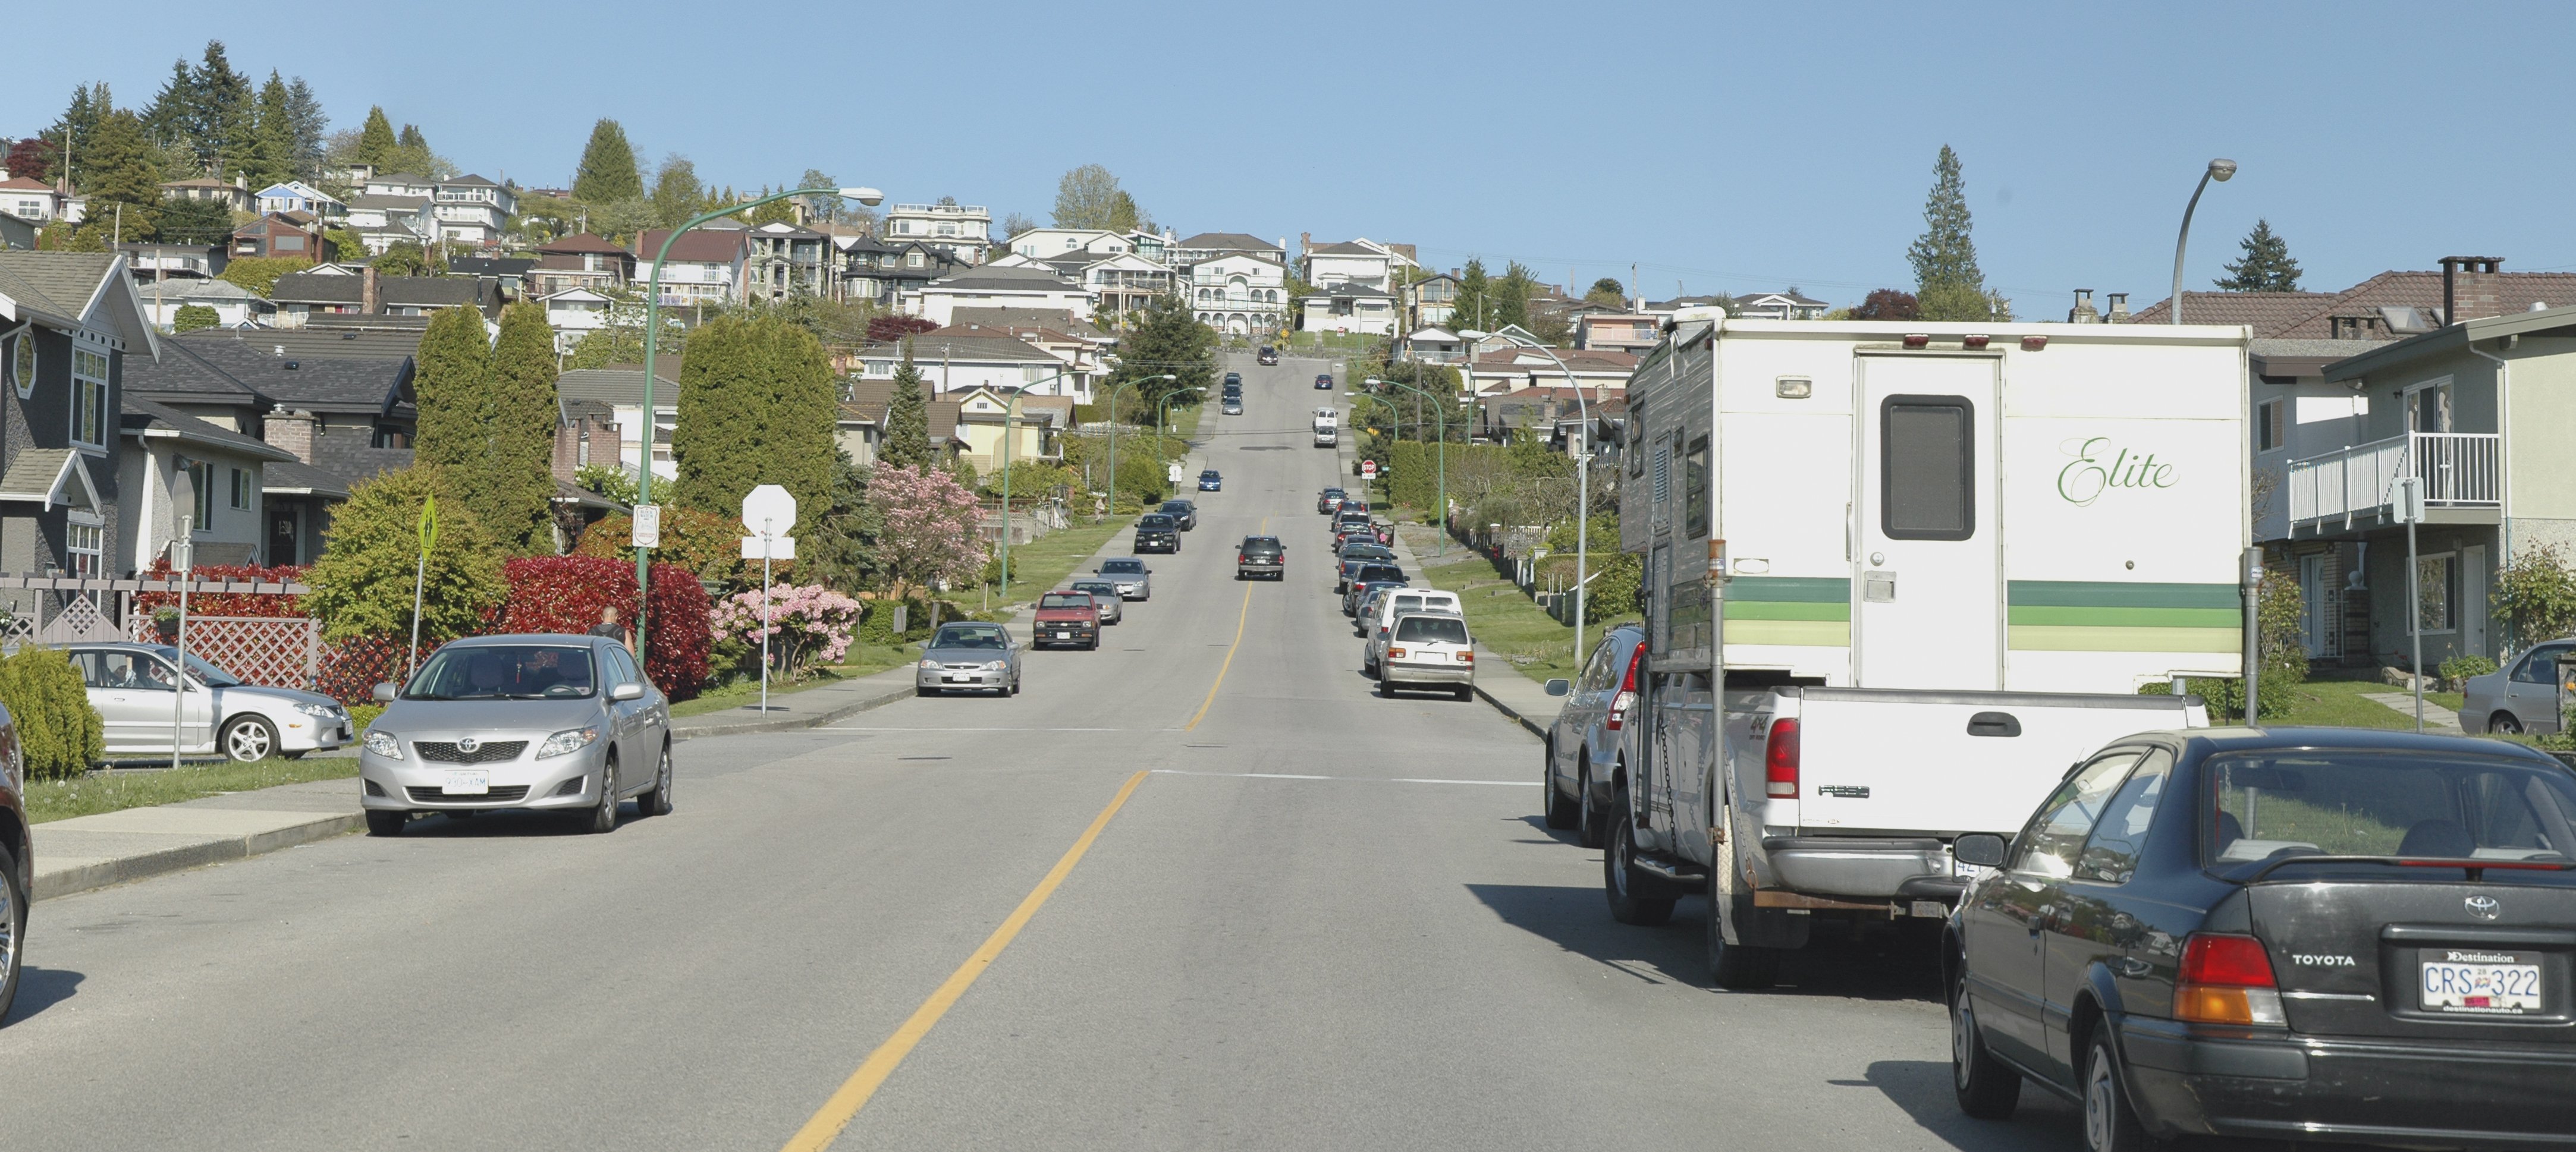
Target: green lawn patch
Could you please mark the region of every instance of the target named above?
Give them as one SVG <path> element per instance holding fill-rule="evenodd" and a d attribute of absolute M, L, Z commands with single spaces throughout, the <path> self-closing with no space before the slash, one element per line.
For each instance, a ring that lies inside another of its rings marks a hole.
<path fill-rule="evenodd" d="M 808 669 L 804 680 L 792 684 L 773 680 L 769 691 L 773 699 L 825 685 L 867 676 L 912 663 L 919 658 L 919 649 L 912 645 L 852 643 L 841 664 Z M 670 707 L 673 717 L 693 716 L 756 704 L 761 693 L 757 678 L 726 685 Z"/>
<path fill-rule="evenodd" d="M 284 759 L 274 757 L 253 763 L 215 762 L 172 769 L 110 769 L 68 779 L 28 781 L 25 799 L 30 822 L 44 822 L 139 807 L 167 804 L 213 795 L 256 790 L 286 784 L 353 777 L 359 772 L 355 757 Z"/>
<path fill-rule="evenodd" d="M 1011 557 L 1015 572 L 1007 600 L 995 590 L 995 605 L 1027 603 L 1047 591 L 1062 586 L 1085 561 L 1134 523 L 1135 515 L 1109 517 L 1098 524 L 1090 523 L 1086 508 L 1069 528 L 1054 531 L 1031 543 L 1012 546 Z"/>
<path fill-rule="evenodd" d="M 1574 676 L 1582 664 L 1574 652 L 1575 630 L 1551 617 L 1481 555 L 1453 542 L 1445 562 L 1433 558 L 1438 542 L 1430 529 L 1408 528 L 1403 538 L 1422 566 L 1418 576 L 1435 588 L 1459 593 L 1473 638 L 1490 652 L 1509 661 L 1515 670 L 1535 681 Z M 1589 645 L 1606 629 L 1638 618 L 1632 615 L 1587 626 L 1583 639 Z"/>
<path fill-rule="evenodd" d="M 2375 680 L 2315 680 L 2302 683 L 2294 691 L 2294 705 L 2287 714 L 2264 716 L 2265 725 L 2288 726 L 2343 726 L 2399 730 L 2413 728 L 2411 706 L 2402 712 L 2363 697 L 2368 694 L 2405 695 L 2407 690 Z M 2428 708 L 2438 706 L 2456 711 L 2465 703 L 2459 693 L 2427 692 L 2424 697 Z"/>

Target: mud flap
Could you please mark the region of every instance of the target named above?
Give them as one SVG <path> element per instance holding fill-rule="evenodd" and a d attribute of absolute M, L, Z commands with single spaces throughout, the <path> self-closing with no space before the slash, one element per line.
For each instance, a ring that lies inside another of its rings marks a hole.
<path fill-rule="evenodd" d="M 1711 831 L 1726 842 L 1714 854 L 1718 862 L 1711 870 L 1711 914 L 1719 917 L 1720 936 L 1728 945 L 1789 950 L 1802 949 L 1808 941 L 1811 916 L 1791 915 L 1789 909 L 1755 907 L 1751 878 L 1735 855 L 1734 843 L 1737 837 L 1728 831 L 1733 819 L 1731 809 L 1721 814 L 1726 821 Z"/>

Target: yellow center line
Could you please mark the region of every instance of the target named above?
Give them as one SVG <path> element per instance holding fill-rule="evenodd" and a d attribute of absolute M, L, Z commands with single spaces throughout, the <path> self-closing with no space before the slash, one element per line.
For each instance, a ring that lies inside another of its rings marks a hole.
<path fill-rule="evenodd" d="M 1024 900 L 969 958 L 930 995 L 887 1041 L 878 1047 L 784 1146 L 784 1152 L 821 1152 L 829 1147 L 909 1053 L 1004 950 L 1062 882 L 1149 772 L 1140 770 L 1129 777 L 1110 802 Z"/>
<path fill-rule="evenodd" d="M 1193 731 L 1205 717 L 1211 707 L 1240 644 L 1244 632 L 1253 590 L 1251 583 L 1247 581 L 1236 633 L 1217 675 L 1201 707 L 1182 731 Z M 1265 516 L 1260 523 L 1258 531 L 1265 533 L 1269 517 Z"/>

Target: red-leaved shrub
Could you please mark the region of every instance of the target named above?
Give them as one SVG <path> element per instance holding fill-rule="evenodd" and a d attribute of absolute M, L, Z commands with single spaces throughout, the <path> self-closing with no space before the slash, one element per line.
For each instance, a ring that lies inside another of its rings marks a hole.
<path fill-rule="evenodd" d="M 636 617 L 637 593 L 633 566 L 624 560 L 590 556 L 520 558 L 505 563 L 504 573 L 510 587 L 498 627 L 509 632 L 585 633 L 600 620 L 601 610 L 614 605 L 630 627 Z M 674 701 L 694 698 L 708 676 L 708 657 L 712 643 L 707 595 L 693 572 L 676 564 L 652 565 L 651 611 L 646 623 L 645 673 Z"/>
<path fill-rule="evenodd" d="M 647 625 L 647 654 L 644 670 L 672 701 L 694 699 L 708 677 L 712 637 L 710 601 L 703 586 L 689 570 L 674 564 L 662 563 L 651 565 L 651 610 Z"/>
<path fill-rule="evenodd" d="M 290 618 L 303 616 L 299 596 L 280 594 L 191 592 L 188 605 L 191 615 Z M 298 582 L 306 570 L 305 566 L 194 565 L 189 572 L 195 581 L 237 581 L 284 584 Z M 145 592 L 135 595 L 136 608 L 148 615 L 165 606 L 175 608 L 179 597 L 176 592 Z M 176 576 L 165 558 L 139 577 L 145 580 L 170 580 Z"/>

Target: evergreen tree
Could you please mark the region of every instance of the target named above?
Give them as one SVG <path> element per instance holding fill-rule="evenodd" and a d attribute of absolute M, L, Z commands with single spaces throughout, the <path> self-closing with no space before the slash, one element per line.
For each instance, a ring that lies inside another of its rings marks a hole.
<path fill-rule="evenodd" d="M 152 237 L 161 201 L 161 174 L 153 159 L 153 149 L 139 118 L 133 112 L 112 111 L 97 123 L 88 155 L 78 160 L 81 190 L 89 196 L 86 224 L 115 227 L 128 242 Z M 121 222 L 116 214 L 122 206 Z"/>
<path fill-rule="evenodd" d="M 288 88 L 280 75 L 273 70 L 256 101 L 250 151 L 242 159 L 239 169 L 251 189 L 256 191 L 294 177 L 297 145 Z"/>
<path fill-rule="evenodd" d="M 479 478 L 489 456 L 488 423 L 492 406 L 488 385 L 491 357 L 481 313 L 471 307 L 438 310 L 424 332 L 417 354 L 414 388 L 418 412 L 415 439 L 415 458 L 421 462 L 453 469 L 460 476 Z"/>
<path fill-rule="evenodd" d="M 1536 290 L 1535 274 L 1529 269 L 1515 261 L 1508 263 L 1504 276 L 1494 282 L 1490 290 L 1492 330 L 1498 331 L 1506 325 L 1518 325 L 1525 329 L 1530 326 L 1529 303 Z"/>
<path fill-rule="evenodd" d="M 658 170 L 650 196 L 655 221 L 662 229 L 677 228 L 691 217 L 706 209 L 707 192 L 696 175 L 693 163 L 685 157 L 674 153 L 664 159 Z"/>
<path fill-rule="evenodd" d="M 552 332 L 542 305 L 523 301 L 505 309 L 492 353 L 487 391 L 491 407 L 488 464 L 468 495 L 481 519 L 504 548 L 518 553 L 552 554 L 553 447 L 559 410 Z"/>
<path fill-rule="evenodd" d="M 364 123 L 353 158 L 356 163 L 371 166 L 379 172 L 388 172 L 399 146 L 395 132 L 381 106 L 372 106 Z"/>
<path fill-rule="evenodd" d="M 935 454 L 927 435 L 927 400 L 924 383 L 914 363 L 911 340 L 904 340 L 903 359 L 894 376 L 892 394 L 885 420 L 884 440 L 878 453 L 878 461 L 901 467 L 923 467 L 935 462 Z"/>
<path fill-rule="evenodd" d="M 172 75 L 142 114 L 142 119 L 149 137 L 159 146 L 174 148 L 190 147 L 198 101 L 193 74 L 184 58 L 174 60 Z"/>
<path fill-rule="evenodd" d="M 73 181 L 87 171 L 92 162 L 89 154 L 94 145 L 94 135 L 101 120 L 114 110 L 109 87 L 104 81 L 84 86 L 77 86 L 64 112 L 46 136 L 63 162 L 57 176 L 57 181 Z"/>
<path fill-rule="evenodd" d="M 1925 231 L 1909 249 L 1908 257 L 1917 275 L 1920 319 L 1972 321 L 1991 318 L 1992 312 L 1974 250 L 1971 214 L 1966 202 L 1960 162 L 1955 152 L 1945 143 L 1936 162 L 1936 178 L 1924 208 Z"/>
<path fill-rule="evenodd" d="M 310 181 L 318 179 L 323 165 L 329 121 L 317 97 L 304 79 L 299 76 L 288 81 L 286 105 L 293 143 L 291 166 L 296 178 Z"/>
<path fill-rule="evenodd" d="M 1156 418 L 1156 406 L 1171 397 L 1176 405 L 1198 404 L 1203 390 L 1216 384 L 1215 331 L 1198 322 L 1184 298 L 1169 293 L 1151 300 L 1118 341 L 1119 366 L 1107 378 L 1111 388 L 1135 388 L 1135 408 L 1122 408 L 1122 419 L 1147 424 Z M 1178 377 L 1174 381 L 1154 378 L 1166 374 Z"/>
<path fill-rule="evenodd" d="M 436 170 L 441 166 L 422 132 L 415 124 L 406 123 L 401 128 L 391 160 L 396 171 L 432 179 L 442 178 L 446 174 Z"/>
<path fill-rule="evenodd" d="M 737 515 L 742 498 L 760 483 L 780 484 L 798 498 L 801 523 L 813 523 L 828 511 L 834 443 L 834 410 L 829 362 L 813 333 L 773 317 L 724 316 L 690 334 L 672 449 L 678 473 L 673 489 L 674 503 L 719 515 Z"/>
<path fill-rule="evenodd" d="M 223 201 L 208 199 L 169 198 L 162 201 L 156 206 L 156 238 L 166 243 L 209 245 L 228 242 L 234 228 L 231 211 Z"/>
<path fill-rule="evenodd" d="M 868 500 L 868 471 L 857 466 L 845 452 L 835 448 L 828 510 L 799 543 L 799 575 L 841 591 L 867 587 L 877 572 L 875 541 L 883 525 L 882 513 Z"/>
<path fill-rule="evenodd" d="M 582 156 L 572 190 L 575 199 L 595 204 L 642 197 L 644 190 L 636 158 L 621 125 L 614 119 L 600 118 L 596 124 Z"/>
<path fill-rule="evenodd" d="M 1489 331 L 1495 327 L 1492 318 L 1491 282 L 1480 258 L 1470 258 L 1462 271 L 1452 319 L 1452 326 Z"/>
<path fill-rule="evenodd" d="M 2243 254 L 2242 258 L 2224 266 L 2229 275 L 2217 281 L 2216 286 L 2222 290 L 2241 292 L 2297 292 L 2301 269 L 2289 253 L 2285 241 L 2270 229 L 2267 219 L 2258 219 L 2257 225 L 2240 244 Z"/>
<path fill-rule="evenodd" d="M 745 222 L 755 227 L 771 223 L 794 223 L 794 209 L 789 201 L 779 200 L 760 205 L 743 214 Z M 774 191 L 767 185 L 763 185 L 759 196 L 770 196 Z"/>
<path fill-rule="evenodd" d="M 198 169 L 212 175 L 222 175 L 241 167 L 254 146 L 255 98 L 249 78 L 231 67 L 222 42 L 209 40 L 200 63 L 190 76 L 195 96 L 189 132 Z"/>

